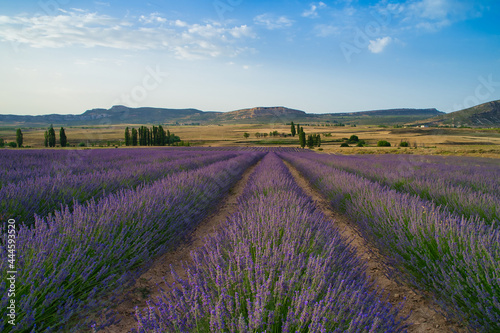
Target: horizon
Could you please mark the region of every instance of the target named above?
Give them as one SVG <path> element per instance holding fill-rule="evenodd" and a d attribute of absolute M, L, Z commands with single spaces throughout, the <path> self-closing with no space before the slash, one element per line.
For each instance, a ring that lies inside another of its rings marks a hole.
<path fill-rule="evenodd" d="M 433 108 L 448 113 L 500 99 L 500 28 L 496 22 L 500 9 L 500 4 L 491 0 L 478 3 L 468 0 L 348 1 L 282 1 L 275 2 L 227 0 L 144 3 L 136 1 L 27 0 L 20 3 L 0 3 L 0 49 L 2 53 L 0 113 L 17 115 L 78 114 L 101 106 L 122 104 L 131 107 L 185 108 L 189 104 L 193 109 L 223 112 L 245 109 L 245 105 L 294 105 L 293 109 L 315 114 L 360 112 L 402 108 L 415 109 Z"/>
<path fill-rule="evenodd" d="M 80 113 L 68 114 L 60 114 L 56 113 L 46 114 L 21 114 L 18 116 L 38 116 L 61 115 L 82 115 L 88 111 L 99 110 L 104 110 L 108 111 L 116 107 L 124 107 L 132 109 L 146 108 L 155 109 L 178 110 L 194 110 L 207 113 L 213 112 L 218 113 L 226 113 L 238 111 L 247 110 L 258 108 L 284 108 L 286 109 L 304 112 L 307 114 L 328 114 L 326 113 L 317 113 L 309 112 L 295 108 L 291 107 L 283 106 L 257 106 L 249 107 L 238 109 L 225 111 L 209 110 L 203 110 L 191 107 L 173 108 L 166 107 L 148 106 L 131 107 L 124 105 L 114 105 L 107 109 L 105 108 L 98 108 L 88 109 Z M 333 114 L 353 113 L 362 112 L 371 112 L 391 110 L 415 110 L 434 109 L 440 112 L 445 112 L 434 108 L 417 108 L 395 107 L 397 108 L 385 109 L 378 109 L 362 110 L 342 112 L 333 112 Z M 0 114 L 1 115 L 19 115 L 17 114 Z M 489 101 L 488 103 L 493 101 Z"/>

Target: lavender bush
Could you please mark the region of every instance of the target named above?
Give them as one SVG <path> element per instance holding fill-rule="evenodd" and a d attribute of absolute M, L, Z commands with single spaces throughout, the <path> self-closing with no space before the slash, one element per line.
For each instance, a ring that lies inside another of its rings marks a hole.
<path fill-rule="evenodd" d="M 71 172 L 63 168 L 61 172 L 53 172 L 56 166 L 64 162 L 65 155 L 58 154 L 59 160 L 50 161 L 46 155 L 43 159 L 45 165 L 32 164 L 30 157 L 26 166 L 21 165 L 16 168 L 24 175 L 36 165 L 38 174 L 23 180 L 13 181 L 4 184 L 0 189 L 0 218 L 4 220 L 13 218 L 28 225 L 34 223 L 35 215 L 44 216 L 63 206 L 72 207 L 74 203 L 82 203 L 92 198 L 96 199 L 124 188 L 132 189 L 143 183 L 149 183 L 173 173 L 184 170 L 190 170 L 216 162 L 234 157 L 238 154 L 234 152 L 177 152 L 170 150 L 124 150 L 108 149 L 105 157 L 102 150 L 94 150 L 86 157 L 90 160 L 80 165 Z M 28 155 L 38 157 L 38 153 L 28 151 Z M 24 151 L 17 151 L 19 155 L 23 155 Z"/>
<path fill-rule="evenodd" d="M 134 189 L 126 189 L 97 200 L 93 199 L 84 204 L 75 204 L 72 210 L 67 207 L 44 218 L 37 217 L 33 228 L 21 227 L 17 235 L 17 287 L 15 299 L 19 311 L 15 326 L 8 325 L 5 321 L 0 321 L 0 332 L 48 332 L 69 330 L 76 331 L 80 329 L 89 310 L 102 306 L 102 298 L 112 291 L 117 292 L 130 283 L 141 269 L 145 269 L 152 258 L 172 247 L 179 238 L 194 227 L 237 180 L 246 168 L 257 161 L 263 154 L 248 152 L 226 161 L 221 161 L 191 172 L 179 172 L 147 185 L 141 185 Z M 1 247 L 0 252 L 2 279 L 0 285 L 0 307 L 6 309 L 9 300 L 6 293 L 7 251 L 6 243 L 7 235 L 3 234 L 0 240 Z"/>
<path fill-rule="evenodd" d="M 479 216 L 488 224 L 498 224 L 500 220 L 500 163 L 494 160 L 476 158 L 472 160 L 469 158 L 425 156 L 401 155 L 357 156 L 330 156 L 325 155 L 316 157 L 316 160 L 341 170 L 348 171 L 390 187 L 398 191 L 417 195 L 424 199 L 432 201 L 439 205 L 445 206 L 450 211 L 469 217 Z"/>
<path fill-rule="evenodd" d="M 328 197 L 333 206 L 350 215 L 366 238 L 371 240 L 388 259 L 393 274 L 419 289 L 430 292 L 436 301 L 446 312 L 449 317 L 465 323 L 474 331 L 489 332 L 500 331 L 500 230 L 495 226 L 489 226 L 477 216 L 468 218 L 454 214 L 433 203 L 413 195 L 401 193 L 351 173 L 334 169 L 322 163 L 314 162 L 317 156 L 285 153 L 280 155 L 290 162 L 320 190 Z"/>
<path fill-rule="evenodd" d="M 206 239 L 204 246 L 192 253 L 193 263 L 187 266 L 187 279 L 183 280 L 173 272 L 175 281 L 170 292 L 165 292 L 143 312 L 137 311 L 138 332 L 400 332 L 406 329 L 398 315 L 398 309 L 381 299 L 375 287 L 369 283 L 365 275 L 366 268 L 329 220 L 322 215 L 310 198 L 306 196 L 294 181 L 288 170 L 275 154 L 269 153 L 251 176 L 249 183 L 239 201 L 238 211 L 229 218 L 217 234 Z"/>

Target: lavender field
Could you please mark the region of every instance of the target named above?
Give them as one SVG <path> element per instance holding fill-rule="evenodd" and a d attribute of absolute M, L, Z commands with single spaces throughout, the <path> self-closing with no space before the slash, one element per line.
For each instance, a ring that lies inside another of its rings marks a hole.
<path fill-rule="evenodd" d="M 393 302 L 370 275 L 365 260 L 352 240 L 344 236 L 340 227 L 306 192 L 290 171 L 297 170 L 328 204 L 330 209 L 349 219 L 357 232 L 380 253 L 388 277 L 426 297 L 439 312 L 461 329 L 479 332 L 499 332 L 500 325 L 500 162 L 492 159 L 406 155 L 356 156 L 331 155 L 290 148 L 191 148 L 153 149 L 49 150 L 1 151 L 0 214 L 2 224 L 0 302 L 2 313 L 0 332 L 107 332 L 115 324 L 114 307 L 123 296 L 154 263 L 179 248 L 198 227 L 213 216 L 239 183 L 243 189 L 232 212 L 218 221 L 216 230 L 205 238 L 202 245 L 192 250 L 181 271 L 172 269 L 169 283 L 163 285 L 159 296 L 145 299 L 144 306 L 130 309 L 134 313 L 134 326 L 120 331 L 151 332 L 403 332 L 412 330 L 413 324 L 402 308 L 405 303 Z M 8 308 L 13 302 L 15 306 L 13 326 Z"/>

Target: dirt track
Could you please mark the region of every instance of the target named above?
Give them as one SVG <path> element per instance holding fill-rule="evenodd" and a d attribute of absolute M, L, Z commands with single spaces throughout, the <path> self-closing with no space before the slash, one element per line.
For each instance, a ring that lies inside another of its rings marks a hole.
<path fill-rule="evenodd" d="M 208 235 L 215 233 L 223 221 L 237 209 L 237 199 L 242 193 L 252 172 L 258 163 L 245 171 L 242 177 L 219 204 L 211 215 L 203 221 L 199 225 L 190 235 L 183 240 L 175 250 L 168 252 L 156 259 L 148 271 L 143 274 L 123 298 L 123 302 L 118 305 L 116 309 L 120 322 L 99 332 L 118 333 L 127 332 L 136 327 L 135 312 L 136 305 L 139 309 L 145 308 L 147 299 L 155 299 L 160 295 L 159 287 L 166 288 L 163 278 L 168 283 L 172 283 L 171 270 L 171 265 L 182 279 L 185 275 L 181 262 L 191 262 L 190 252 L 203 245 L 203 239 Z M 433 309 L 432 304 L 407 286 L 401 285 L 387 278 L 382 260 L 376 249 L 365 241 L 356 230 L 353 223 L 345 217 L 332 209 L 327 201 L 318 191 L 311 187 L 309 183 L 294 167 L 286 163 L 296 181 L 315 202 L 324 214 L 337 224 L 343 235 L 351 241 L 351 245 L 355 247 L 359 256 L 366 261 L 368 268 L 368 274 L 385 293 L 392 304 L 396 305 L 405 300 L 402 312 L 405 316 L 411 313 L 408 322 L 413 324 L 408 331 L 413 333 L 428 332 L 465 332 L 465 330 L 447 320 Z"/>
<path fill-rule="evenodd" d="M 216 232 L 222 222 L 237 209 L 237 199 L 242 193 L 248 181 L 249 177 L 259 162 L 246 170 L 239 181 L 230 189 L 228 194 L 218 205 L 212 214 L 199 224 L 196 229 L 181 242 L 178 247 L 173 250 L 166 253 L 155 260 L 149 270 L 142 274 L 133 287 L 129 290 L 127 295 L 123 302 L 116 308 L 120 322 L 98 332 L 115 333 L 120 333 L 129 332 L 136 327 L 135 312 L 135 307 L 142 309 L 147 307 L 146 301 L 160 296 L 159 287 L 166 289 L 164 278 L 167 283 L 173 282 L 171 274 L 171 265 L 181 278 L 186 277 L 185 271 L 182 267 L 182 262 L 191 262 L 190 254 L 192 250 L 202 246 L 205 237 Z"/>

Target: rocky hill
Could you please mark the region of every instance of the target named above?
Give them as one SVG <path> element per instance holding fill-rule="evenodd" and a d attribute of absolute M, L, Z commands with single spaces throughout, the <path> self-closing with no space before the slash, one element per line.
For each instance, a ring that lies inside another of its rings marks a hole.
<path fill-rule="evenodd" d="M 456 126 L 483 127 L 500 127 L 500 100 L 497 100 L 478 105 L 473 107 L 453 112 L 417 122 L 418 125 L 443 126 L 443 125 Z"/>

